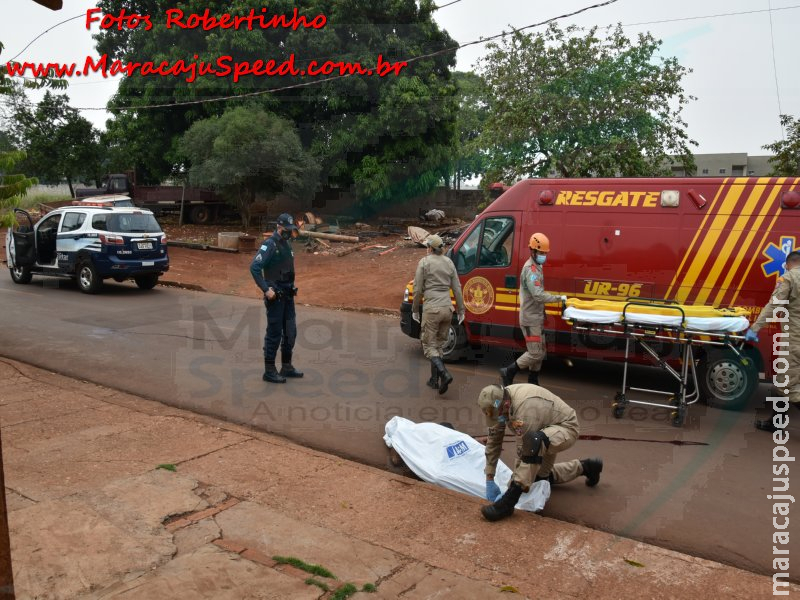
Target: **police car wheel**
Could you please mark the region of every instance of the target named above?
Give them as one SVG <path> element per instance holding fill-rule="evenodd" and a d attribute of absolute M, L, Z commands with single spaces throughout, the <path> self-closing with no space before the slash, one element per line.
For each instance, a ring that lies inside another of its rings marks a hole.
<path fill-rule="evenodd" d="M 728 410 L 740 410 L 745 406 L 755 390 L 758 383 L 758 374 L 757 369 L 752 360 L 746 365 L 736 356 L 732 352 L 724 350 L 712 350 L 701 360 L 698 370 L 698 382 L 701 393 L 708 406 Z"/>
<path fill-rule="evenodd" d="M 148 274 L 146 275 L 141 275 L 134 278 L 135 283 L 140 289 L 145 290 L 149 290 L 155 287 L 157 283 L 159 278 L 159 274 Z"/>
<path fill-rule="evenodd" d="M 32 273 L 29 267 L 13 267 L 9 269 L 11 277 L 13 282 L 19 284 L 27 284 L 31 282 L 32 278 Z"/>
<path fill-rule="evenodd" d="M 76 279 L 80 290 L 81 291 L 88 294 L 95 294 L 102 288 L 102 278 L 100 277 L 91 261 L 85 260 L 78 264 Z"/>

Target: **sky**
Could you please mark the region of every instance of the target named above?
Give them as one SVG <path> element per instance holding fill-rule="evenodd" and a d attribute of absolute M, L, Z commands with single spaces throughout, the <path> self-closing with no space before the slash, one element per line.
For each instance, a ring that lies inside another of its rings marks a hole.
<path fill-rule="evenodd" d="M 562 27 L 570 24 L 585 27 L 622 23 L 630 36 L 647 31 L 663 41 L 661 55 L 674 56 L 693 72 L 684 79 L 684 91 L 698 98 L 683 111 L 690 137 L 699 143 L 696 153 L 746 152 L 752 155 L 765 154 L 762 146 L 783 137 L 778 119 L 779 103 L 783 113 L 800 117 L 800 77 L 796 76 L 800 55 L 797 37 L 800 26 L 800 0 L 671 0 L 665 3 L 652 0 L 619 0 L 614 4 L 559 21 Z M 597 0 L 460 0 L 435 12 L 437 22 L 460 44 L 528 25 L 594 4 Z M 54 12 L 29 0 L 3 0 L 3 17 L 0 21 L 0 41 L 6 46 L 0 58 L 4 62 L 15 57 L 35 37 L 61 21 L 83 14 L 96 3 L 86 0 L 64 0 L 63 10 Z M 48 32 L 15 59 L 20 61 L 82 63 L 87 56 L 96 56 L 92 31 L 86 30 L 84 18 L 77 18 Z M 67 91 L 73 107 L 102 108 L 115 90 L 119 81 L 96 74 L 82 79 L 73 78 Z M 470 71 L 485 52 L 485 44 L 458 50 L 457 69 Z M 109 114 L 103 110 L 82 110 L 83 115 L 103 130 Z M 772 6 L 772 34 L 769 11 L 709 18 L 692 18 L 748 11 L 765 10 Z M 438 0 L 443 5 L 452 0 Z"/>

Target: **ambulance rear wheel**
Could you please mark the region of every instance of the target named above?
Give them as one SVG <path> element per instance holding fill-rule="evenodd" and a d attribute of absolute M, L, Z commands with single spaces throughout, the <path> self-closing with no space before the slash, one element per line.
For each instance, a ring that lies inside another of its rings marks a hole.
<path fill-rule="evenodd" d="M 740 410 L 745 406 L 758 385 L 758 372 L 753 359 L 748 360 L 746 365 L 741 359 L 728 349 L 714 349 L 707 352 L 698 366 L 698 382 L 701 393 L 707 405 L 716 408 L 727 410 Z"/>
<path fill-rule="evenodd" d="M 32 273 L 29 267 L 14 267 L 10 269 L 10 274 L 13 282 L 17 284 L 27 284 L 31 282 L 32 278 Z"/>
<path fill-rule="evenodd" d="M 442 359 L 446 362 L 454 362 L 459 360 L 464 357 L 465 352 L 467 348 L 467 342 L 466 333 L 463 326 L 458 324 L 456 320 L 453 320 L 448 330 L 447 340 L 442 349 Z"/>

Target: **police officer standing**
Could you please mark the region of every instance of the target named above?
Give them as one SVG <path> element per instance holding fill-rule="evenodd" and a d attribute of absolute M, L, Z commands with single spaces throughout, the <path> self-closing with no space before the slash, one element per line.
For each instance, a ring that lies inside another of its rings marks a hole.
<path fill-rule="evenodd" d="M 267 316 L 267 327 L 264 344 L 264 358 L 265 370 L 262 380 L 273 383 L 285 383 L 287 377 L 294 378 L 302 377 L 303 373 L 295 369 L 292 363 L 292 355 L 297 333 L 294 297 L 298 289 L 294 286 L 295 276 L 293 256 L 290 240 L 297 235 L 298 229 L 291 215 L 284 213 L 278 217 L 276 230 L 273 235 L 265 240 L 251 263 L 250 271 L 256 283 L 263 293 Z M 276 357 L 279 346 L 281 350 L 281 369 L 279 373 L 276 368 Z"/>
<path fill-rule="evenodd" d="M 526 343 L 526 351 L 523 355 L 506 367 L 500 369 L 503 386 L 511 385 L 516 374 L 522 369 L 529 369 L 528 383 L 539 384 L 538 375 L 546 353 L 543 325 L 545 316 L 545 303 L 566 302 L 566 296 L 556 296 L 546 292 L 544 286 L 543 266 L 550 250 L 550 241 L 543 233 L 534 233 L 529 240 L 530 257 L 523 266 L 520 277 L 520 323 Z"/>
<path fill-rule="evenodd" d="M 795 408 L 800 408 L 800 251 L 794 250 L 787 255 L 784 276 L 778 279 L 778 283 L 767 304 L 762 310 L 757 320 L 745 334 L 746 341 L 755 343 L 759 342 L 758 331 L 767 325 L 767 320 L 775 317 L 774 313 L 776 308 L 781 307 L 787 311 L 788 323 L 785 330 L 781 331 L 788 339 L 788 369 L 782 377 L 786 383 L 783 391 L 788 394 L 788 400 Z M 773 408 L 773 416 L 769 419 L 756 421 L 756 427 L 762 430 L 774 432 L 777 428 L 773 421 L 774 417 L 777 413 Z"/>
<path fill-rule="evenodd" d="M 427 383 L 430 387 L 438 388 L 439 394 L 445 394 L 453 378 L 444 365 L 442 358 L 442 350 L 446 342 L 452 318 L 453 309 L 450 294 L 451 289 L 456 300 L 459 325 L 464 321 L 465 309 L 459 278 L 454 265 L 450 258 L 443 255 L 443 240 L 437 235 L 430 235 L 424 242 L 428 249 L 427 255 L 420 260 L 416 270 L 413 288 L 412 316 L 416 322 L 420 322 L 419 311 L 421 299 L 424 295 L 424 300 L 421 324 L 421 339 L 424 355 L 431 363 L 431 376 Z"/>
<path fill-rule="evenodd" d="M 557 454 L 573 446 L 579 436 L 579 427 L 575 410 L 557 396 L 540 386 L 529 384 L 519 384 L 506 387 L 495 385 L 484 387 L 479 396 L 478 405 L 485 416 L 489 428 L 486 449 L 486 496 L 493 504 L 482 507 L 481 512 L 488 521 L 496 521 L 512 515 L 522 493 L 527 492 L 535 481 L 547 479 L 551 484 L 559 484 L 571 481 L 582 475 L 586 477 L 586 485 L 595 486 L 599 481 L 603 466 L 601 458 L 576 459 L 561 463 L 555 463 Z M 511 482 L 504 495 L 494 481 L 496 466 L 501 455 L 506 426 L 517 435 L 517 458 Z"/>

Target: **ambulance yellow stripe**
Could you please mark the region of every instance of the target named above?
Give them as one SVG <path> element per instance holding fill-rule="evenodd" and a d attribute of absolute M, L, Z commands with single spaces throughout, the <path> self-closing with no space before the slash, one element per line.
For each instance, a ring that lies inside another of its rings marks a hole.
<path fill-rule="evenodd" d="M 744 232 L 747 224 L 756 210 L 757 205 L 764 194 L 769 178 L 760 178 L 751 191 L 739 215 L 735 220 L 712 267 L 698 292 L 694 304 L 705 304 L 709 296 L 715 288 L 722 272 L 737 247 L 743 250 L 738 244 L 739 240 Z"/>
<path fill-rule="evenodd" d="M 770 213 L 776 198 L 780 191 L 781 182 L 777 185 L 773 186 L 766 200 L 763 204 L 757 217 L 748 228 L 748 233 L 741 245 L 739 251 L 724 280 L 713 302 L 713 306 L 721 306 L 725 296 L 730 289 L 731 282 L 738 271 L 742 263 L 748 254 L 755 256 L 759 253 L 760 245 L 753 248 L 752 243 L 764 220 Z"/>
<path fill-rule="evenodd" d="M 493 307 L 497 310 L 506 311 L 518 311 L 519 309 L 518 307 L 504 306 L 496 305 Z"/>
<path fill-rule="evenodd" d="M 718 200 L 720 197 L 723 190 L 728 182 L 727 177 L 719 188 L 703 219 L 692 240 L 678 268 L 668 289 L 665 297 L 670 299 L 670 295 L 687 260 L 691 254 L 693 248 L 705 226 L 706 223 L 709 217 L 713 212 Z"/>
<path fill-rule="evenodd" d="M 738 184 L 739 180 L 737 177 L 733 182 L 710 226 L 709 230 L 703 239 L 696 253 L 688 271 L 675 295 L 675 299 L 681 303 L 685 303 L 700 274 L 703 267 L 720 237 L 733 209 L 737 203 L 743 191 L 743 185 Z M 747 180 L 742 177 L 741 181 L 746 184 Z"/>
<path fill-rule="evenodd" d="M 496 302 L 508 303 L 515 304 L 517 301 L 517 296 L 509 294 L 505 294 L 498 293 L 496 296 Z"/>
<path fill-rule="evenodd" d="M 760 249 L 763 249 L 765 243 L 768 237 L 771 233 L 775 223 L 782 211 L 781 205 L 778 205 L 776 212 L 767 227 L 756 248 L 756 252 L 754 252 L 751 259 L 736 288 L 735 293 L 730 302 L 730 306 L 735 306 L 736 301 L 740 293 L 745 281 L 749 275 L 756 260 L 762 257 Z M 788 180 L 781 177 L 776 185 L 780 187 Z M 798 181 L 788 189 L 793 190 L 798 187 Z"/>

